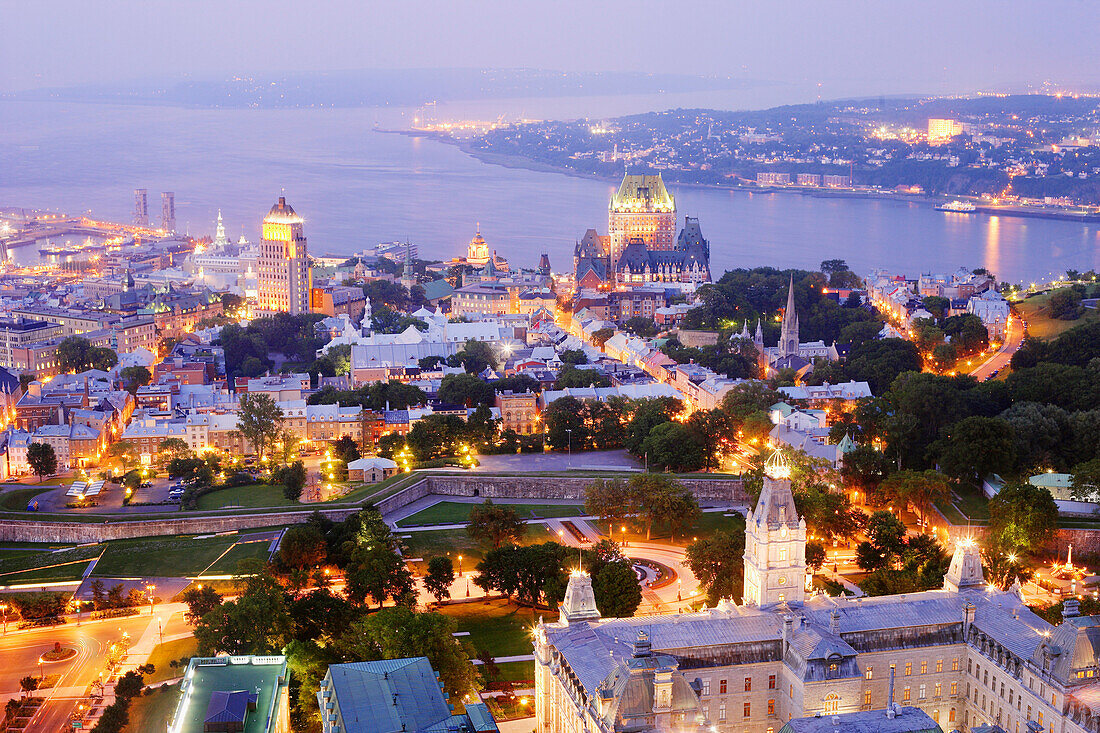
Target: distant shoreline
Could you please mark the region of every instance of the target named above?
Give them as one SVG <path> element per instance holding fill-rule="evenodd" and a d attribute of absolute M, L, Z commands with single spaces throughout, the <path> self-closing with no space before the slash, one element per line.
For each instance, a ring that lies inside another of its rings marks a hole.
<path fill-rule="evenodd" d="M 973 197 L 936 196 L 924 194 L 909 194 L 868 191 L 841 190 L 825 188 L 772 186 L 758 187 L 675 181 L 674 186 L 749 194 L 794 194 L 816 198 L 894 201 L 935 206 L 956 198 L 973 199 Z M 446 134 L 413 130 L 392 130 L 378 129 L 379 132 L 431 139 L 446 144 L 452 145 L 468 155 L 484 163 L 508 168 L 559 174 L 584 179 L 602 181 L 616 186 L 619 179 L 610 177 L 588 174 L 535 161 L 522 156 L 486 152 L 475 148 Z M 979 200 L 974 200 L 980 214 L 1021 218 L 1038 218 L 1089 224 L 1100 224 L 1100 214 L 1085 215 L 1020 205 L 1002 208 L 983 205 Z"/>

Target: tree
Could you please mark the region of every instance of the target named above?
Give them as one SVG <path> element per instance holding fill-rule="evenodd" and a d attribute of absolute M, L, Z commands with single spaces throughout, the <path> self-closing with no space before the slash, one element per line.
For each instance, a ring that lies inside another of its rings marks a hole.
<path fill-rule="evenodd" d="M 269 654 L 283 648 L 291 636 L 294 624 L 289 614 L 289 599 L 286 592 L 263 563 L 255 560 L 241 561 L 238 583 L 244 586 L 240 594 L 235 600 L 225 602 L 203 615 L 196 625 L 194 633 L 201 655 L 212 656 L 218 651 L 233 654 Z"/>
<path fill-rule="evenodd" d="M 639 451 L 647 459 L 650 467 L 677 473 L 683 473 L 695 471 L 707 465 L 709 460 L 699 432 L 693 430 L 688 426 L 672 420 L 655 425 L 643 441 Z"/>
<path fill-rule="evenodd" d="M 82 372 L 89 369 L 98 369 L 104 371 L 110 371 L 118 362 L 117 354 L 109 348 L 93 346 L 88 339 L 78 336 L 71 336 L 62 340 L 57 347 L 58 369 L 63 372 L 74 373 Z"/>
<path fill-rule="evenodd" d="M 433 670 L 438 673 L 444 689 L 453 699 L 461 699 L 472 690 L 476 679 L 476 673 L 470 659 L 470 653 L 454 636 L 457 624 L 449 617 L 436 612 L 418 613 L 408 608 L 399 607 L 385 608 L 357 619 L 335 645 L 344 661 L 355 661 L 405 658 L 422 656 L 427 657 Z"/>
<path fill-rule="evenodd" d="M 600 349 L 602 349 L 605 343 L 614 335 L 615 331 L 613 328 L 603 328 L 591 333 L 591 340 L 593 345 Z"/>
<path fill-rule="evenodd" d="M 585 512 L 590 515 L 598 517 L 609 525 L 609 537 L 614 535 L 616 525 L 621 523 L 634 514 L 635 510 L 634 502 L 635 496 L 623 479 L 596 479 L 585 487 Z"/>
<path fill-rule="evenodd" d="M 990 516 L 988 538 L 1004 550 L 1019 553 L 1038 551 L 1057 531 L 1058 509 L 1049 490 L 1026 483 L 1015 483 L 1004 486 L 989 502 Z"/>
<path fill-rule="evenodd" d="M 284 497 L 291 501 L 298 501 L 303 493 L 307 478 L 307 473 L 303 462 L 299 460 L 275 471 L 274 476 L 275 480 L 283 485 Z"/>
<path fill-rule="evenodd" d="M 238 429 L 242 436 L 254 446 L 258 459 L 262 461 L 269 442 L 277 436 L 282 426 L 283 412 L 270 395 L 259 393 L 244 393 L 240 399 L 240 408 L 238 418 Z"/>
<path fill-rule="evenodd" d="M 877 504 L 882 503 L 878 490 L 881 484 L 893 467 L 888 457 L 882 452 L 870 446 L 861 445 L 846 454 L 841 470 L 841 474 L 845 485 L 863 493 L 867 499 Z"/>
<path fill-rule="evenodd" d="M 316 525 L 307 523 L 292 526 L 285 531 L 279 545 L 278 557 L 280 565 L 288 569 L 301 569 L 312 568 L 324 562 L 327 555 L 327 547 L 325 538 L 320 530 Z"/>
<path fill-rule="evenodd" d="M 805 552 L 805 559 L 807 567 L 811 568 L 813 572 L 817 572 L 821 570 L 827 558 L 825 546 L 819 541 L 815 540 L 811 540 L 806 543 Z"/>
<path fill-rule="evenodd" d="M 1071 494 L 1074 499 L 1085 501 L 1095 501 L 1095 497 L 1100 490 L 1100 458 L 1095 458 L 1079 463 L 1072 470 L 1072 477 Z"/>
<path fill-rule="evenodd" d="M 493 405 L 495 394 L 492 386 L 473 374 L 448 374 L 442 378 L 438 392 L 439 400 L 446 403 L 471 407 L 481 404 Z"/>
<path fill-rule="evenodd" d="M 623 559 L 604 564 L 592 577 L 592 586 L 597 608 L 603 618 L 628 618 L 632 616 L 640 604 L 642 597 L 639 581 L 634 569 L 629 561 Z"/>
<path fill-rule="evenodd" d="M 208 585 L 191 586 L 182 594 L 181 599 L 188 607 L 185 616 L 188 623 L 194 626 L 206 614 L 221 606 L 223 598 L 214 588 Z"/>
<path fill-rule="evenodd" d="M 349 463 L 361 457 L 359 447 L 355 440 L 347 435 L 343 435 L 332 443 L 333 455 L 337 458 L 345 463 Z"/>
<path fill-rule="evenodd" d="M 922 361 L 917 347 L 911 342 L 895 338 L 867 341 L 853 348 L 846 362 L 846 371 L 851 379 L 868 382 L 874 394 L 880 394 L 886 391 L 898 375 L 908 371 L 921 371 Z"/>
<path fill-rule="evenodd" d="M 625 330 L 638 336 L 645 338 L 655 336 L 658 332 L 655 322 L 651 318 L 647 318 L 640 316 L 634 316 L 625 321 L 623 325 Z"/>
<path fill-rule="evenodd" d="M 33 697 L 33 693 L 37 690 L 42 679 L 32 675 L 28 675 L 20 679 L 20 687 L 23 695 Z"/>
<path fill-rule="evenodd" d="M 429 560 L 426 574 L 423 581 L 426 590 L 438 603 L 450 598 L 450 585 L 454 582 L 455 576 L 453 563 L 450 557 L 444 556 L 436 556 Z"/>
<path fill-rule="evenodd" d="M 490 550 L 476 566 L 475 584 L 486 591 L 497 592 L 515 599 L 521 603 L 533 606 L 540 604 L 550 606 L 562 600 L 567 580 L 564 566 L 568 556 L 568 548 L 553 542 L 546 542 L 541 544 L 524 546 L 506 545 Z"/>
<path fill-rule="evenodd" d="M 366 604 L 368 597 L 381 606 L 386 600 L 392 599 L 395 603 L 408 605 L 415 602 L 415 590 L 412 576 L 398 549 L 396 539 L 377 510 L 359 512 L 360 526 L 346 571 L 346 596 L 356 604 Z"/>
<path fill-rule="evenodd" d="M 120 377 L 123 383 L 125 389 L 133 395 L 135 395 L 139 388 L 147 385 L 151 382 L 152 376 L 148 368 L 141 365 L 136 365 L 123 368 L 120 373 Z"/>
<path fill-rule="evenodd" d="M 662 423 L 669 422 L 683 411 L 683 404 L 680 400 L 670 397 L 638 399 L 632 402 L 633 412 L 624 441 L 624 445 L 634 456 L 641 456 L 644 452 L 643 444 L 653 428 Z"/>
<path fill-rule="evenodd" d="M 935 318 L 937 322 L 942 322 L 950 308 L 950 299 L 939 296 L 928 296 L 923 299 L 923 307 Z"/>
<path fill-rule="evenodd" d="M 717 455 L 723 443 L 727 441 L 732 442 L 734 435 L 733 423 L 728 413 L 719 409 L 712 410 L 696 410 L 688 419 L 687 426 L 702 454 L 702 468 L 707 471 L 718 467 Z"/>
<path fill-rule="evenodd" d="M 718 530 L 710 537 L 698 539 L 686 548 L 685 562 L 705 590 L 708 605 L 713 605 L 723 598 L 739 601 L 743 594 L 743 572 L 744 536 L 743 532 Z"/>
<path fill-rule="evenodd" d="M 922 522 L 926 513 L 938 502 L 947 502 L 950 498 L 950 489 L 947 476 L 934 470 L 929 469 L 924 471 L 904 470 L 891 475 L 882 482 L 881 489 L 883 494 L 895 501 L 902 507 L 912 503 L 918 509 Z"/>
<path fill-rule="evenodd" d="M 57 470 L 57 459 L 56 454 L 52 446 L 47 443 L 33 442 L 27 447 L 27 461 L 32 471 L 41 479 L 49 475 L 53 475 Z"/>
<path fill-rule="evenodd" d="M 496 369 L 498 364 L 496 354 L 488 343 L 471 339 L 465 342 L 464 348 L 447 359 L 448 365 L 453 367 L 462 366 L 466 372 L 473 374 L 480 374 L 490 367 Z"/>
<path fill-rule="evenodd" d="M 1008 472 L 1015 466 L 1016 460 L 1015 436 L 1011 425 L 1004 419 L 972 416 L 944 429 L 940 438 L 929 447 L 929 453 L 938 463 L 942 471 L 951 477 L 980 484 L 985 477 L 995 472 Z"/>
<path fill-rule="evenodd" d="M 556 389 L 596 387 L 608 387 L 611 383 L 609 377 L 598 370 L 593 368 L 579 368 L 566 363 L 559 372 L 555 385 Z"/>
<path fill-rule="evenodd" d="M 497 549 L 507 543 L 516 543 L 523 537 L 527 529 L 526 525 L 519 517 L 515 509 L 509 506 L 495 505 L 491 499 L 486 499 L 483 504 L 472 508 L 467 526 L 467 532 L 472 539 Z"/>
<path fill-rule="evenodd" d="M 692 524 L 699 515 L 699 507 L 694 495 L 679 482 L 668 476 L 656 474 L 638 474 L 631 477 L 629 485 L 634 496 L 634 504 L 637 508 L 638 518 L 646 529 L 647 541 L 651 536 L 652 529 L 655 525 L 668 524 L 673 542 L 679 531 Z"/>
<path fill-rule="evenodd" d="M 891 567 L 905 549 L 906 527 L 896 515 L 888 511 L 881 510 L 873 513 L 867 523 L 867 534 L 869 539 L 859 544 L 856 551 L 857 563 L 863 570 L 870 571 Z"/>
<path fill-rule="evenodd" d="M 179 438 L 171 437 L 163 440 L 159 443 L 157 451 L 159 460 L 165 463 L 173 459 L 187 457 L 191 455 L 191 450 L 187 442 Z M 138 451 L 132 443 L 123 441 L 112 445 L 122 445 L 126 446 L 126 451 L 121 455 L 127 455 L 136 456 Z"/>
<path fill-rule="evenodd" d="M 138 463 L 138 448 L 133 442 L 122 440 L 110 445 L 107 450 L 107 455 L 116 461 L 123 471 L 128 471 Z"/>
<path fill-rule="evenodd" d="M 547 435 L 547 440 L 553 450 L 584 450 L 588 442 L 588 435 L 586 423 L 584 417 L 584 404 L 579 400 L 570 396 L 560 397 L 549 404 L 544 411 L 544 418 Z"/>
<path fill-rule="evenodd" d="M 561 352 L 559 359 L 565 364 L 579 365 L 580 364 L 587 364 L 588 360 L 583 349 L 568 349 Z"/>

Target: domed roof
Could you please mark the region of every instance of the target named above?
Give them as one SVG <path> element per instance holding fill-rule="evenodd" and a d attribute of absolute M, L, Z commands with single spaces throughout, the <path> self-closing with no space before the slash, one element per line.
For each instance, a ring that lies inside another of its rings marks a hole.
<path fill-rule="evenodd" d="M 280 196 L 278 200 L 272 207 L 267 215 L 264 219 L 264 223 L 296 224 L 300 224 L 304 221 L 294 210 L 291 206 L 287 204 L 284 196 Z"/>

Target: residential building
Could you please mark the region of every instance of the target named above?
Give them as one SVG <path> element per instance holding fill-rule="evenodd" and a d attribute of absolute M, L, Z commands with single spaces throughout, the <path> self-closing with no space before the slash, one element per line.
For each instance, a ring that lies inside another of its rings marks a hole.
<path fill-rule="evenodd" d="M 496 392 L 495 405 L 500 411 L 502 421 L 501 430 L 512 430 L 521 435 L 527 435 L 541 431 L 537 404 L 538 394 L 531 392 L 520 393 L 508 391 Z"/>
<path fill-rule="evenodd" d="M 506 287 L 490 283 L 480 283 L 455 289 L 451 297 L 451 314 L 457 317 L 468 316 L 503 315 L 510 312 L 511 296 Z"/>
<path fill-rule="evenodd" d="M 437 674 L 426 657 L 346 663 L 330 665 L 316 695 L 322 714 L 322 733 L 444 733 L 448 731 L 471 733 L 492 733 L 499 730 L 485 703 L 465 700 L 463 714 L 455 714 Z"/>
<path fill-rule="evenodd" d="M 16 369 L 13 359 L 13 351 L 30 343 L 43 341 L 62 335 L 62 329 L 60 325 L 42 320 L 34 320 L 23 318 L 9 321 L 0 321 L 0 367 L 11 369 Z"/>
<path fill-rule="evenodd" d="M 312 281 L 307 248 L 307 242 L 303 229 L 303 220 L 286 202 L 285 197 L 280 196 L 263 221 L 257 275 L 257 312 L 261 314 L 287 312 L 293 315 L 309 312 Z"/>
<path fill-rule="evenodd" d="M 310 308 L 312 312 L 333 316 L 344 314 L 348 315 L 353 321 L 358 323 L 363 317 L 365 312 L 368 318 L 370 314 L 370 306 L 363 289 L 359 287 L 336 285 L 329 284 L 312 288 L 310 296 Z"/>
<path fill-rule="evenodd" d="M 368 483 L 376 483 L 391 477 L 397 473 L 398 469 L 397 463 L 389 459 L 376 456 L 368 456 L 351 461 L 347 465 L 348 479 L 352 481 L 362 481 Z"/>
<path fill-rule="evenodd" d="M 990 340 L 1003 340 L 1007 332 L 1007 325 L 1010 318 L 1011 310 L 1009 303 L 997 292 L 991 288 L 967 300 L 967 312 L 978 316 L 986 327 Z"/>

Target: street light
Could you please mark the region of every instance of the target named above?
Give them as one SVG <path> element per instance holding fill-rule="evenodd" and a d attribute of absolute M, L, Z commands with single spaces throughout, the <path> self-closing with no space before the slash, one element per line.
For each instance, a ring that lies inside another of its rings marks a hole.
<path fill-rule="evenodd" d="M 150 614 L 152 617 L 154 610 L 154 603 L 155 601 L 153 593 L 157 587 L 153 584 L 149 583 L 146 587 L 147 596 L 150 604 Z"/>
<path fill-rule="evenodd" d="M 462 559 L 463 559 L 462 555 L 458 555 L 458 565 L 459 577 L 462 577 Z"/>
<path fill-rule="evenodd" d="M 571 467 L 571 429 L 566 429 L 567 435 L 567 452 L 568 450 L 567 466 Z"/>

